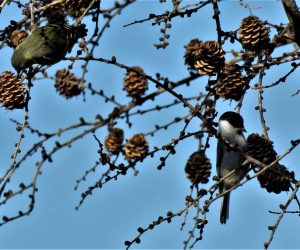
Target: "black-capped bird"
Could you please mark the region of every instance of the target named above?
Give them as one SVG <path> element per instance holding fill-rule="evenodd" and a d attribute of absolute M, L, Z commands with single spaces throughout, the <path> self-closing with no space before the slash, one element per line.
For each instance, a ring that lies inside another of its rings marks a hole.
<path fill-rule="evenodd" d="M 231 144 L 236 146 L 238 150 L 229 149 L 227 145 L 223 142 L 219 140 L 217 146 L 217 156 L 216 165 L 217 175 L 221 178 L 229 174 L 232 170 L 236 170 L 233 174 L 226 178 L 220 183 L 219 188 L 220 193 L 227 190 L 231 188 L 240 182 L 245 176 L 247 172 L 247 168 L 240 168 L 243 161 L 243 148 L 246 143 L 246 141 L 242 131 L 245 131 L 243 119 L 238 113 L 233 112 L 229 111 L 221 115 L 218 126 L 219 132 L 222 137 Z M 221 207 L 220 216 L 220 223 L 225 224 L 229 217 L 229 210 L 230 192 L 223 196 Z"/>

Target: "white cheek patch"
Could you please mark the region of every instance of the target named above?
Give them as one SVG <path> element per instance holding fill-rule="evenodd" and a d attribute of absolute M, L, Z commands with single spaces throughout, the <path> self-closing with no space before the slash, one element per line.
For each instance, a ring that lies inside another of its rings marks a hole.
<path fill-rule="evenodd" d="M 223 138 L 230 142 L 232 144 L 236 144 L 240 146 L 238 147 L 242 147 L 245 146 L 246 142 L 243 134 L 241 133 L 240 135 L 238 132 L 239 129 L 236 128 L 232 126 L 229 122 L 225 120 L 221 120 L 220 122 L 219 120 L 219 132 Z"/>
<path fill-rule="evenodd" d="M 223 136 L 227 134 L 231 134 L 235 132 L 235 128 L 227 121 L 226 120 L 223 120 L 219 121 L 219 131 Z"/>

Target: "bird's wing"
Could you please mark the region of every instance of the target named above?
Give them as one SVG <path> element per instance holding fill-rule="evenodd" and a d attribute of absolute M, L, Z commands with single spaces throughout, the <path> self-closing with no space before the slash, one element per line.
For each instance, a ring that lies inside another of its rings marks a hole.
<path fill-rule="evenodd" d="M 19 47 L 25 49 L 24 56 L 28 54 L 30 58 L 30 64 L 37 63 L 42 64 L 52 64 L 60 60 L 64 55 L 66 51 L 65 36 L 59 29 L 54 29 L 56 28 L 51 26 L 49 27 L 38 27 L 33 30 L 31 35 L 21 43 Z"/>
<path fill-rule="evenodd" d="M 244 148 L 247 143 L 247 142 L 243 133 L 242 133 L 239 138 L 241 138 L 237 141 L 239 141 L 238 149 L 240 150 L 240 164 L 242 164 L 243 163 L 245 159 L 244 154 Z"/>
<path fill-rule="evenodd" d="M 223 156 L 223 143 L 219 141 L 218 140 L 217 146 L 217 150 L 216 167 L 216 171 L 219 178 L 220 176 L 221 168 L 221 164 Z M 219 188 L 222 193 L 223 187 L 222 182 L 221 184 L 220 182 Z"/>
<path fill-rule="evenodd" d="M 59 49 L 65 52 L 68 46 L 68 35 L 69 31 L 66 30 L 62 27 L 58 25 L 53 24 L 49 24 L 49 25 L 41 27 L 39 30 L 40 32 L 40 34 L 43 38 L 46 45 L 52 49 Z"/>

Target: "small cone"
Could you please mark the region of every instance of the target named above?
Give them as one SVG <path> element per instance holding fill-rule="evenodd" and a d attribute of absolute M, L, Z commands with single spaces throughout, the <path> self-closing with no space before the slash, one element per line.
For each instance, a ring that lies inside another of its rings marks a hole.
<path fill-rule="evenodd" d="M 80 10 L 80 9 L 85 8 L 86 8 L 91 4 L 92 0 L 75 0 L 77 1 L 71 0 L 66 0 L 65 3 L 66 7 L 68 8 L 72 8 Z"/>
<path fill-rule="evenodd" d="M 147 154 L 149 149 L 147 140 L 143 134 L 136 134 L 127 141 L 125 147 L 124 145 L 124 150 L 126 158 L 129 160 L 133 159 L 137 159 Z"/>
<path fill-rule="evenodd" d="M 216 86 L 216 92 L 217 96 L 219 96 L 227 100 L 233 100 L 238 101 L 241 99 L 249 85 L 248 86 L 248 82 L 245 77 L 242 76 L 241 71 L 241 70 L 238 65 L 234 64 L 226 64 L 221 73 L 220 74 L 220 82 L 219 80 Z"/>
<path fill-rule="evenodd" d="M 21 78 L 17 78 L 12 72 L 6 71 L 1 74 L 0 79 L 0 103 L 7 109 L 13 110 L 14 109 L 20 109 L 24 108 L 25 104 L 25 91 L 23 85 L 22 79 Z"/>
<path fill-rule="evenodd" d="M 267 28 L 259 18 L 255 16 L 249 16 L 245 18 L 242 21 L 240 28 L 240 39 L 244 49 L 256 52 L 258 52 L 266 48 L 270 41 L 269 38 L 269 32 L 270 32 L 269 28 Z"/>
<path fill-rule="evenodd" d="M 185 172 L 187 177 L 191 182 L 194 185 L 200 183 L 204 183 L 202 184 L 208 183 L 210 175 L 211 175 L 211 164 L 209 159 L 208 159 L 203 151 L 197 151 L 190 155 L 185 167 Z"/>
<path fill-rule="evenodd" d="M 117 128 L 113 128 L 110 132 L 108 136 L 106 138 L 104 144 L 106 149 L 110 152 L 114 154 L 118 154 L 121 150 L 124 137 L 124 133 L 122 129 Z"/>
<path fill-rule="evenodd" d="M 288 171 L 286 167 L 278 163 L 269 168 L 265 171 L 259 175 L 257 177 L 261 187 L 266 189 L 269 192 L 273 192 L 277 194 L 283 191 L 288 191 L 290 186 L 290 182 L 294 179 L 294 173 L 289 171 Z M 247 139 L 247 143 L 245 147 L 245 153 L 267 165 L 271 163 L 276 160 L 277 153 L 275 151 L 273 147 L 272 142 L 257 134 L 250 134 Z"/>
<path fill-rule="evenodd" d="M 65 96 L 66 98 L 70 98 L 78 95 L 82 92 L 84 87 L 82 86 L 81 81 L 81 80 L 77 78 L 74 74 L 70 73 L 68 70 L 62 69 L 64 70 L 58 70 L 56 73 L 55 87 L 59 94 Z"/>
<path fill-rule="evenodd" d="M 76 18 L 82 15 L 86 8 L 91 4 L 92 0 L 66 0 L 65 3 L 65 7 L 67 14 L 74 18 Z M 91 9 L 96 8 L 97 6 L 97 0 L 93 5 Z"/>
<path fill-rule="evenodd" d="M 65 15 L 64 11 L 63 6 L 60 2 L 59 4 L 52 5 L 42 12 L 42 16 L 46 17 L 48 21 L 48 23 L 55 23 L 53 24 L 65 23 Z M 55 0 L 39 0 L 43 7 L 44 6 L 52 3 Z"/>
<path fill-rule="evenodd" d="M 127 91 L 128 95 L 134 98 L 137 98 L 143 95 L 148 88 L 148 83 L 143 71 L 140 67 L 133 67 L 134 70 L 136 70 L 137 71 L 130 70 L 126 73 L 126 75 L 124 79 L 124 89 Z M 139 73 L 135 72 L 138 71 Z"/>
<path fill-rule="evenodd" d="M 184 57 L 185 61 L 185 65 L 187 65 L 189 70 L 195 70 L 195 59 L 197 52 L 200 48 L 200 46 L 202 42 L 198 39 L 192 39 L 189 43 L 189 44 L 184 46 L 185 50 L 186 49 Z"/>
<path fill-rule="evenodd" d="M 214 41 L 205 41 L 207 42 L 202 42 L 199 49 L 196 54 L 196 58 L 194 67 L 198 71 L 200 75 L 208 74 L 209 75 L 213 75 L 220 72 L 224 66 L 225 62 L 225 58 L 224 57 L 225 53 L 219 43 Z"/>

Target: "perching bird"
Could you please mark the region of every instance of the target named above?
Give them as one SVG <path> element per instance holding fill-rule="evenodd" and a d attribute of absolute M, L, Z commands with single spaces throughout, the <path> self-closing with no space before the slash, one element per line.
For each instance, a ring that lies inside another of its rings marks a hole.
<path fill-rule="evenodd" d="M 34 64 L 47 65 L 51 65 L 56 63 L 63 59 L 68 52 L 70 52 L 77 40 L 85 36 L 87 32 L 84 23 L 76 27 L 65 24 L 49 24 L 42 27 L 36 27 L 28 37 L 16 47 L 16 48 L 11 59 L 12 66 L 16 69 L 18 73 L 22 70 L 28 68 Z"/>
<path fill-rule="evenodd" d="M 243 161 L 243 156 L 242 152 L 246 142 L 243 132 L 245 130 L 243 122 L 243 118 L 237 113 L 231 111 L 223 113 L 219 120 L 219 132 L 222 138 L 223 138 L 232 145 L 236 145 L 237 149 L 238 150 L 230 149 L 224 142 L 218 141 L 217 148 L 217 157 L 216 164 L 217 174 L 220 179 L 225 176 L 233 170 L 238 169 L 233 174 L 226 178 L 220 183 L 219 188 L 220 193 L 229 189 L 239 183 L 245 176 L 247 172 L 247 168 L 240 168 Z M 229 208 L 230 192 L 223 196 L 222 205 L 221 203 L 220 220 L 221 224 L 225 224 L 229 217 Z"/>

